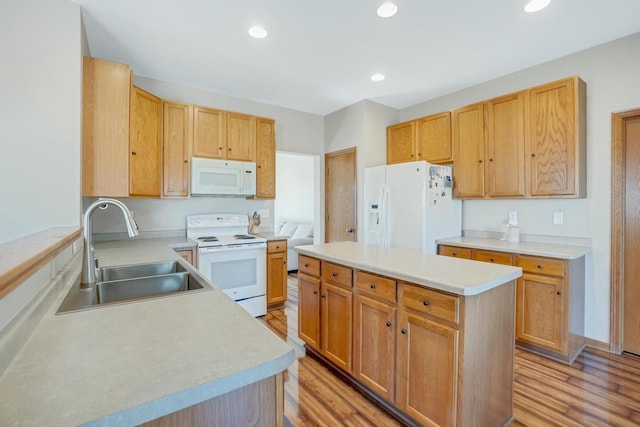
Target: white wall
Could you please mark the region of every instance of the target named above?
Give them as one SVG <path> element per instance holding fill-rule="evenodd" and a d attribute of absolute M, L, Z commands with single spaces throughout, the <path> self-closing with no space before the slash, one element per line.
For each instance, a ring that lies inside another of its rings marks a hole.
<path fill-rule="evenodd" d="M 400 111 L 400 122 L 437 112 L 451 109 L 536 85 L 577 74 L 587 83 L 587 198 L 576 200 L 550 200 L 464 201 L 463 206 L 463 229 L 503 231 L 509 210 L 517 210 L 522 233 L 592 238 L 593 254 L 587 258 L 586 309 L 586 333 L 588 337 L 606 342 L 609 338 L 610 255 L 611 113 L 640 107 L 640 85 L 637 80 L 640 75 L 640 33 L 543 64 L 439 98 L 404 109 Z M 564 225 L 552 225 L 552 211 L 564 211 Z"/>
<path fill-rule="evenodd" d="M 12 240 L 55 226 L 80 224 L 80 155 L 81 121 L 81 22 L 79 5 L 63 0 L 24 0 L 3 2 L 0 8 L 0 60 L 0 128 L 2 132 L 0 164 L 0 194 L 2 202 L 0 209 L 0 243 Z"/>
<path fill-rule="evenodd" d="M 371 101 L 365 100 L 325 116 L 325 138 L 326 152 L 332 152 L 353 147 L 357 147 L 357 207 L 356 233 L 358 242 L 363 240 L 363 209 L 359 208 L 363 205 L 364 168 L 379 165 L 386 163 L 386 126 L 398 122 L 398 110 Z"/>
<path fill-rule="evenodd" d="M 315 176 L 315 160 L 313 156 L 280 152 L 276 152 L 276 199 L 274 203 L 274 222 L 289 220 L 300 222 L 314 223 L 316 217 L 315 212 L 315 191 L 316 187 Z"/>

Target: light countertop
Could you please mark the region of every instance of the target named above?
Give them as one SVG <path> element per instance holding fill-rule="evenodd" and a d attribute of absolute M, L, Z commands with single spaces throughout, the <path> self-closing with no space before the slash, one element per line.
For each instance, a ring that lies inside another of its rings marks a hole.
<path fill-rule="evenodd" d="M 437 244 L 449 245 L 476 249 L 480 249 L 498 251 L 528 255 L 549 257 L 563 259 L 577 259 L 591 252 L 591 248 L 587 246 L 578 246 L 562 244 L 549 243 L 527 242 L 512 243 L 505 240 L 487 238 L 463 236 L 459 237 L 437 240 Z"/>
<path fill-rule="evenodd" d="M 61 292 L 18 355 L 0 379 L 0 425 L 66 426 L 83 424 L 92 425 L 136 425 L 283 372 L 294 360 L 294 350 L 214 286 L 212 290 L 110 306 L 78 312 L 55 315 L 71 284 Z M 171 248 L 191 246 L 187 239 L 172 238 L 98 242 L 94 245 L 102 266 L 160 261 L 181 258 Z M 76 256 L 70 268 L 80 271 L 80 256 Z"/>
<path fill-rule="evenodd" d="M 271 232 L 261 232 L 254 235 L 267 239 L 267 241 L 284 240 L 290 239 L 289 238 L 289 237 L 285 235 L 281 235 Z"/>
<path fill-rule="evenodd" d="M 521 268 L 435 255 L 425 254 L 420 252 L 366 245 L 353 242 L 337 242 L 325 244 L 301 246 L 294 248 L 301 254 L 326 260 L 350 267 L 367 271 L 448 292 L 460 295 L 476 295 L 494 288 L 522 276 Z"/>

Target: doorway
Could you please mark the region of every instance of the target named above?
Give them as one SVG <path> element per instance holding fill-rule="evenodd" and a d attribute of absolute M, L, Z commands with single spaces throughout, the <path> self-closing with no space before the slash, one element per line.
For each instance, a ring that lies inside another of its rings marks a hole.
<path fill-rule="evenodd" d="M 640 255 L 640 108 L 636 110 L 612 114 L 612 190 L 611 213 L 612 218 L 611 237 L 611 318 L 610 351 L 618 354 L 625 351 L 640 355 L 640 312 L 634 308 L 640 305 L 640 265 L 636 262 Z"/>
<path fill-rule="evenodd" d="M 325 242 L 356 241 L 356 172 L 357 168 L 356 157 L 356 147 L 325 154 Z"/>

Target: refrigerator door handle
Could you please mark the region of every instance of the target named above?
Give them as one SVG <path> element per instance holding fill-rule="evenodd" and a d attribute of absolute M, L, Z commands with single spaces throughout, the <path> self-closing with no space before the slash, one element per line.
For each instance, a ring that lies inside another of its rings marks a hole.
<path fill-rule="evenodd" d="M 387 219 L 388 209 L 388 200 L 389 190 L 386 185 L 382 187 L 380 199 L 381 203 L 380 210 L 380 247 L 388 247 L 388 223 Z"/>

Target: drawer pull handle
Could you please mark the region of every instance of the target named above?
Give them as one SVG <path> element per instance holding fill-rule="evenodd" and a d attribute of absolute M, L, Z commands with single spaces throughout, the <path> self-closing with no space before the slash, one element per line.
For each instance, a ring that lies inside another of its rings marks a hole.
<path fill-rule="evenodd" d="M 406 335 L 407 333 L 407 329 L 403 328 L 401 331 L 401 333 Z"/>
<path fill-rule="evenodd" d="M 376 285 L 372 283 L 371 285 L 370 283 L 370 288 L 373 289 L 377 288 L 376 287 Z"/>
<path fill-rule="evenodd" d="M 333 272 L 332 275 L 333 277 L 337 277 L 337 273 L 335 272 Z"/>
<path fill-rule="evenodd" d="M 309 265 L 310 264 L 306 263 L 304 265 L 305 268 L 309 267 Z"/>
<path fill-rule="evenodd" d="M 491 259 L 490 257 L 490 262 L 494 263 L 495 261 L 493 257 Z"/>
<path fill-rule="evenodd" d="M 424 306 L 429 306 L 430 304 L 429 300 L 425 300 L 423 303 Z"/>
<path fill-rule="evenodd" d="M 455 253 L 454 251 L 451 255 L 454 257 L 458 256 L 457 255 L 456 251 Z"/>
<path fill-rule="evenodd" d="M 318 293 L 317 289 L 316 291 L 315 289 L 313 292 L 314 295 L 317 295 Z"/>
<path fill-rule="evenodd" d="M 391 327 L 392 325 L 393 324 L 389 321 L 387 321 L 386 324 L 387 327 Z"/>
<path fill-rule="evenodd" d="M 538 264 L 537 267 L 538 269 L 542 269 L 542 265 Z"/>

